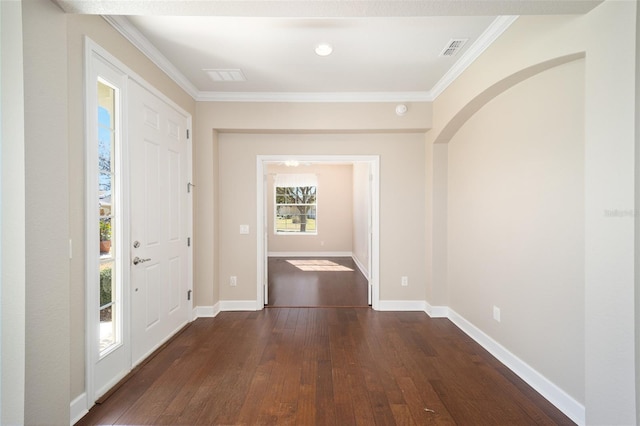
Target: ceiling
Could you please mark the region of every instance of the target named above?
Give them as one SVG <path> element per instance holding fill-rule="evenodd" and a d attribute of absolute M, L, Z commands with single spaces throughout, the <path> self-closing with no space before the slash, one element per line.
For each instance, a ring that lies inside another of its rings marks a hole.
<path fill-rule="evenodd" d="M 432 100 L 517 19 L 512 15 L 531 14 L 585 13 L 597 5 L 599 1 L 529 1 L 525 0 L 445 1 L 330 1 L 254 1 L 244 0 L 174 1 L 58 0 L 58 4 L 67 12 L 101 14 L 197 100 L 220 100 L 275 101 L 279 100 L 320 101 L 393 101 Z M 239 70 L 245 81 L 214 81 L 206 70 Z M 454 56 L 441 56 L 443 51 L 454 38 L 467 41 Z M 332 55 L 319 57 L 313 49 L 320 43 L 329 43 L 333 48 Z"/>

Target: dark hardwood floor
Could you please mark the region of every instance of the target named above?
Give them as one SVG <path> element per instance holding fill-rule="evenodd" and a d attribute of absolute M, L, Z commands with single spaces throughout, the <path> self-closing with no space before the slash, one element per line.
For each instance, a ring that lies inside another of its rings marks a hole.
<path fill-rule="evenodd" d="M 359 270 L 351 257 L 314 258 L 285 258 L 273 257 L 268 260 L 269 307 L 368 307 L 367 292 L 368 281 Z"/>
<path fill-rule="evenodd" d="M 276 308 L 253 312 L 222 312 L 215 318 L 201 318 L 192 323 L 102 404 L 93 408 L 78 424 L 83 425 L 103 424 L 242 425 L 375 425 L 541 425 L 572 424 L 570 420 L 446 319 L 431 319 L 421 312 L 379 312 L 364 308 Z"/>

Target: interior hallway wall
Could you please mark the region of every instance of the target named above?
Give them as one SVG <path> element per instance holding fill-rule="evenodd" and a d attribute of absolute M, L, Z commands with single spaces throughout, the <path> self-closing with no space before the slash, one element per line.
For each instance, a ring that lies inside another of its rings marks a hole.
<path fill-rule="evenodd" d="M 4 2 L 0 2 L 1 99 L 0 115 L 1 119 L 0 152 L 0 272 L 0 415 L 0 424 L 24 424 L 25 402 L 25 285 L 26 280 L 25 261 L 25 169 L 24 99 L 22 19 L 22 4 L 18 2 Z"/>
<path fill-rule="evenodd" d="M 70 378 L 70 353 L 69 220 L 69 194 L 67 90 L 67 49 L 66 16 L 56 5 L 47 0 L 22 1 L 23 14 L 25 167 L 26 281 L 25 292 L 26 326 L 24 423 L 29 425 L 48 424 L 69 424 Z"/>
<path fill-rule="evenodd" d="M 353 234 L 352 238 L 353 246 L 353 256 L 354 260 L 366 277 L 369 278 L 369 258 L 370 232 L 369 225 L 371 206 L 371 185 L 370 176 L 371 172 L 369 163 L 356 162 L 353 166 Z"/>
<path fill-rule="evenodd" d="M 256 300 L 256 258 L 257 244 L 254 225 L 249 235 L 238 235 L 239 224 L 256 224 L 256 155 L 380 155 L 380 300 L 424 301 L 424 262 L 424 221 L 424 193 L 423 189 L 424 175 L 424 138 L 422 133 L 382 134 L 255 134 L 221 133 L 219 141 L 219 165 L 220 205 L 225 207 L 220 210 L 220 246 L 226 248 L 219 253 L 219 282 L 227 284 L 231 274 L 238 277 L 237 287 L 220 285 L 220 300 Z M 400 284 L 400 276 L 409 276 L 409 286 L 403 288 Z"/>
<path fill-rule="evenodd" d="M 503 91 L 545 69 L 585 56 L 584 127 L 585 240 L 584 245 L 584 326 L 585 334 L 584 357 L 584 419 L 589 424 L 636 424 L 636 354 L 634 345 L 636 309 L 634 291 L 634 221 L 630 216 L 616 216 L 606 212 L 628 211 L 634 207 L 634 131 L 638 114 L 635 107 L 637 2 L 605 1 L 584 16 L 522 16 L 453 83 L 435 100 L 433 128 L 427 134 L 427 151 L 433 151 L 433 143 L 446 143 L 480 107 Z M 511 341 L 499 340 L 507 350 L 517 347 Z M 428 223 L 427 235 L 433 235 L 433 223 Z M 429 303 L 438 304 L 442 301 L 431 299 Z M 434 211 L 445 207 L 433 205 Z"/>
<path fill-rule="evenodd" d="M 513 353 L 580 402 L 584 404 L 584 156 L 584 61 L 580 60 L 557 67 L 524 81 L 492 100 L 466 122 L 448 144 L 448 273 L 449 307 L 498 341 L 505 342 Z M 493 319 L 493 306 L 501 310 L 501 323 Z"/>

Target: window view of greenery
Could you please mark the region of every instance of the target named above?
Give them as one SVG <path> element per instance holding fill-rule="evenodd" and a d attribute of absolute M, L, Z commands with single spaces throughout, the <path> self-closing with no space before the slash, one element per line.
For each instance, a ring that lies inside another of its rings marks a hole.
<path fill-rule="evenodd" d="M 100 244 L 99 251 L 100 264 L 99 271 L 100 301 L 99 311 L 100 325 L 99 347 L 101 354 L 118 343 L 118 335 L 116 331 L 118 325 L 117 304 L 118 296 L 116 283 L 114 231 L 116 231 L 115 204 L 114 192 L 116 180 L 115 142 L 116 132 L 115 124 L 116 110 L 116 89 L 98 80 L 97 86 L 98 96 L 98 159 L 98 179 L 99 235 Z"/>
<path fill-rule="evenodd" d="M 317 234 L 317 229 L 316 224 L 317 186 L 306 186 L 304 187 L 275 187 L 275 227 L 276 233 L 298 233 Z"/>

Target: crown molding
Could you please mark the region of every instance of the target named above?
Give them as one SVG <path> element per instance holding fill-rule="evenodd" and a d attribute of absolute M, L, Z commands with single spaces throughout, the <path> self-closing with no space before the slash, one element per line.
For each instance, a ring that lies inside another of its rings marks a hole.
<path fill-rule="evenodd" d="M 220 92 L 204 91 L 200 92 L 196 100 L 206 102 L 328 102 L 334 102 L 338 103 L 345 102 L 429 102 L 433 100 L 429 92 Z"/>
<path fill-rule="evenodd" d="M 172 79 L 196 101 L 209 102 L 432 102 L 454 81 L 516 20 L 519 16 L 499 16 L 491 24 L 439 81 L 430 91 L 399 92 L 228 92 L 200 91 L 141 33 L 123 16 L 101 16 L 112 26 Z"/>
<path fill-rule="evenodd" d="M 193 83 L 188 79 L 141 33 L 134 27 L 126 17 L 118 16 L 103 15 L 102 17 L 115 29 L 129 41 L 165 73 L 194 99 L 197 99 L 199 91 Z"/>
<path fill-rule="evenodd" d="M 498 16 L 480 36 L 462 55 L 459 59 L 433 87 L 430 91 L 433 101 L 452 83 L 489 47 L 502 33 L 508 29 L 519 16 Z"/>

